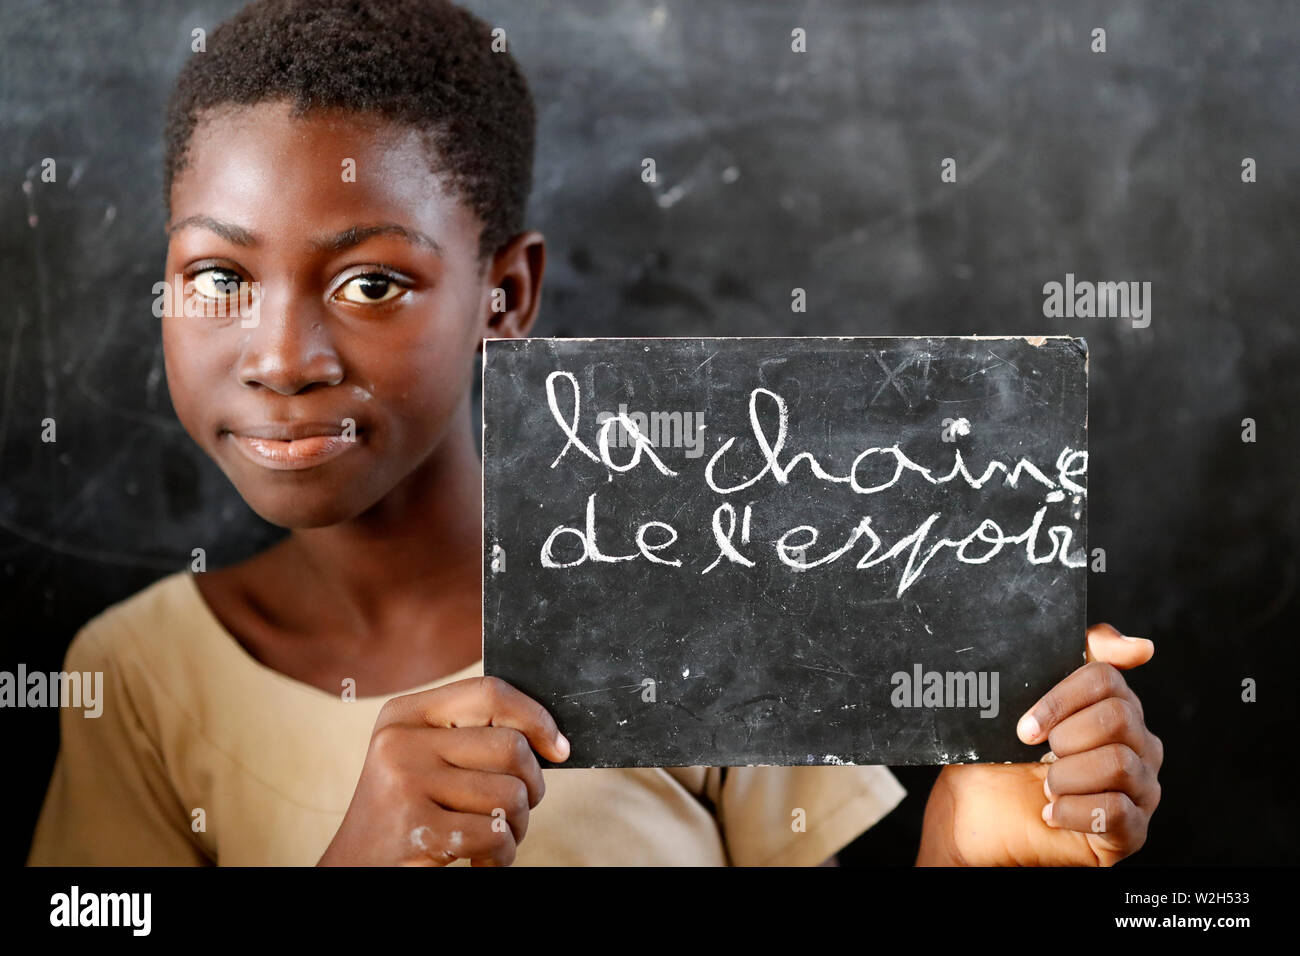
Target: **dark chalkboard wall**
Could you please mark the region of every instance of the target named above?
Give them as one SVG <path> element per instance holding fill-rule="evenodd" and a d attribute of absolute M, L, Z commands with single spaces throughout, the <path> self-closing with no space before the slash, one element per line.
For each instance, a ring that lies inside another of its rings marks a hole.
<path fill-rule="evenodd" d="M 1296 420 L 1300 405 L 1300 323 L 1293 284 L 1300 218 L 1300 22 L 1289 2 L 1182 3 L 895 2 L 474 2 L 468 5 L 507 30 L 539 103 L 540 131 L 531 222 L 551 240 L 540 335 L 1067 334 L 1086 336 L 1091 350 L 1090 545 L 1107 549 L 1107 571 L 1090 579 L 1089 616 L 1156 640 L 1156 662 L 1134 677 L 1152 728 L 1166 740 L 1165 797 L 1139 861 L 1300 861 L 1293 772 L 1295 641 L 1300 542 Z M 151 290 L 162 269 L 161 108 L 197 25 L 211 30 L 238 2 L 6 2 L 0 8 L 0 288 L 0 669 L 58 667 L 66 643 L 84 620 L 183 563 L 199 541 L 216 565 L 263 547 L 280 533 L 260 523 L 181 431 L 169 408 Z M 21 860 L 54 754 L 56 714 L 29 710 L 0 713 L 6 760 L 4 858 Z M 1070 273 L 1084 279 L 1152 282 L 1152 323 L 1144 330 L 1114 319 L 1045 319 L 1041 287 Z M 904 862 L 913 851 L 930 770 L 899 771 L 913 796 L 849 856 Z M 791 27 L 808 30 L 808 54 L 790 53 Z M 40 421 L 58 420 L 58 444 L 40 443 Z M 1240 702 L 1243 678 L 1259 681 L 1259 703 Z M 59 162 L 59 182 L 39 182 L 43 158 Z M 1107 29 L 1107 53 L 1089 52 L 1092 28 Z M 643 158 L 656 159 L 658 184 L 640 181 Z M 939 181 L 943 158 L 956 159 L 958 182 Z M 807 313 L 790 312 L 794 287 L 807 290 Z M 1242 158 L 1257 161 L 1258 182 L 1241 182 Z M 1245 417 L 1257 421 L 1258 441 L 1241 442 Z"/>

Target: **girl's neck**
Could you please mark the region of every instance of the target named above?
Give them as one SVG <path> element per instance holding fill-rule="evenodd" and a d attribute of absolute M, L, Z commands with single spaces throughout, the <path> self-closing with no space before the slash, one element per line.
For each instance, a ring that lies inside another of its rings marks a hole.
<path fill-rule="evenodd" d="M 481 594 L 481 496 L 480 462 L 473 438 L 467 395 L 439 447 L 422 465 L 376 505 L 352 520 L 324 528 L 295 530 L 284 544 L 284 559 L 293 561 L 318 594 L 345 616 L 344 626 L 359 633 L 384 634 L 390 622 L 418 617 L 421 609 L 436 610 Z"/>

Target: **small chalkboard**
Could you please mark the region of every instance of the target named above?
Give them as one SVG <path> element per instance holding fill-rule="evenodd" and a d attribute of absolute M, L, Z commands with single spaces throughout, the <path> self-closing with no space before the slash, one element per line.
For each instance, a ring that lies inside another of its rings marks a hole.
<path fill-rule="evenodd" d="M 1087 350 L 1084 340 L 1066 337 L 797 338 L 530 339 L 485 341 L 483 372 L 484 554 L 484 667 L 547 706 L 573 744 L 568 766 L 709 766 L 1024 761 L 1038 754 L 1016 740 L 1015 721 L 1038 697 L 1082 662 L 1086 609 Z"/>

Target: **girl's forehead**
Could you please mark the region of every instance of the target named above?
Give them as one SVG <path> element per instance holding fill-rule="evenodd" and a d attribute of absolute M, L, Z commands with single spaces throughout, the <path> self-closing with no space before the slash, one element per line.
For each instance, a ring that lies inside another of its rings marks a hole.
<path fill-rule="evenodd" d="M 204 115 L 195 129 L 187 152 L 187 164 L 174 180 L 171 200 L 173 222 L 196 215 L 263 222 L 278 231 L 320 227 L 341 220 L 368 221 L 378 219 L 408 223 L 413 230 L 449 237 L 464 229 L 477 238 L 477 218 L 436 170 L 426 136 L 420 130 L 365 114 L 346 111 L 315 111 L 295 116 L 288 103 L 275 102 L 222 108 Z"/>

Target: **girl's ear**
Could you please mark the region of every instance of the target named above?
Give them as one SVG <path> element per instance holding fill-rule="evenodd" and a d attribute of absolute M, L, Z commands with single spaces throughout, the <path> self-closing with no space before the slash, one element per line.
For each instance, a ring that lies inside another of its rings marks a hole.
<path fill-rule="evenodd" d="M 482 337 L 521 338 L 528 335 L 539 311 L 545 262 L 545 238 L 539 231 L 529 231 L 517 235 L 498 250 L 489 265 L 490 281 L 485 299 Z"/>

